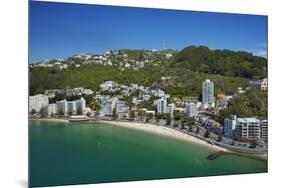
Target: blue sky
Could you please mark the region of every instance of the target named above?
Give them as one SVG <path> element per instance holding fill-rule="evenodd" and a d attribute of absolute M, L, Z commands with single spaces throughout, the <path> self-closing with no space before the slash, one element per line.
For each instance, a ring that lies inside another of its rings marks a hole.
<path fill-rule="evenodd" d="M 205 45 L 211 48 L 238 50 L 249 51 L 257 55 L 266 56 L 267 52 L 267 16 L 261 16 L 199 12 L 156 9 L 133 8 L 75 4 L 43 2 L 30 1 L 30 8 L 29 38 L 30 42 L 30 63 L 34 63 L 43 60 L 65 57 L 85 52 L 94 53 L 102 53 L 109 50 L 125 48 L 132 49 L 162 49 L 162 44 L 164 40 L 167 48 L 179 50 L 190 45 Z"/>

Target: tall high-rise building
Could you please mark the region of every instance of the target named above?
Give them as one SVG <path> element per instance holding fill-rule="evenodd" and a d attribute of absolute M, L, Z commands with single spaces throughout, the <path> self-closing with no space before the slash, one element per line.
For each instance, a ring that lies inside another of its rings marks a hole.
<path fill-rule="evenodd" d="M 163 97 L 157 100 L 157 113 L 167 113 L 167 99 L 164 97 Z"/>
<path fill-rule="evenodd" d="M 79 99 L 75 101 L 76 103 L 76 109 L 77 111 L 80 110 L 82 111 L 82 114 L 86 114 L 86 102 L 84 98 L 82 96 L 81 99 Z"/>
<path fill-rule="evenodd" d="M 204 106 L 204 108 L 207 108 L 214 107 L 214 86 L 213 82 L 207 79 L 203 82 L 202 83 L 202 102 Z"/>
<path fill-rule="evenodd" d="M 33 96 L 29 96 L 29 112 L 32 112 L 30 111 L 35 110 L 37 112 L 39 112 L 42 107 L 45 108 L 48 106 L 49 102 L 48 97 L 45 95 L 40 94 Z"/>

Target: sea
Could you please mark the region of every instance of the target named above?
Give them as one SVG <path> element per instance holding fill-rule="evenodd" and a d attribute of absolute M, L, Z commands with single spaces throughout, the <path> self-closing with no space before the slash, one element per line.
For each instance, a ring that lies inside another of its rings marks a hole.
<path fill-rule="evenodd" d="M 235 154 L 220 155 L 216 158 L 211 160 L 207 157 L 217 152 L 207 147 L 183 140 L 138 130 L 94 122 L 85 122 L 75 123 L 56 121 L 29 120 L 29 187 L 51 186 L 85 184 L 146 180 L 211 176 L 240 174 L 253 173 L 263 173 L 267 172 L 267 160 L 263 159 Z"/>

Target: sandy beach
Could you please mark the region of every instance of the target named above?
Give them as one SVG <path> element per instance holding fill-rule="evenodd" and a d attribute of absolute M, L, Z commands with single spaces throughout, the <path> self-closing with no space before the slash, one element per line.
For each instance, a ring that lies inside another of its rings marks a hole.
<path fill-rule="evenodd" d="M 108 121 L 97 121 L 101 123 L 114 125 L 123 127 L 135 129 L 152 133 L 159 134 L 166 136 L 172 137 L 178 139 L 184 140 L 185 141 L 190 142 L 204 146 L 216 151 L 230 152 L 232 152 L 222 147 L 216 145 L 212 145 L 204 141 L 189 135 L 183 133 L 179 131 L 166 127 L 158 126 L 150 124 L 144 123 L 128 122 Z"/>

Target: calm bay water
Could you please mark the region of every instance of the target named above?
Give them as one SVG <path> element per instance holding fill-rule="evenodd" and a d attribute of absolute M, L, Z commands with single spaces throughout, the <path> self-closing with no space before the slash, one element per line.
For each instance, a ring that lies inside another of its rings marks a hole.
<path fill-rule="evenodd" d="M 38 121 L 32 120 L 30 123 L 30 187 L 41 186 L 95 183 L 155 179 L 219 175 L 266 172 L 267 168 L 266 162 L 235 155 L 224 155 L 212 160 L 207 160 L 206 157 L 214 152 L 207 148 L 183 141 L 154 134 L 110 125 L 106 125 L 98 123 L 69 123 L 45 121 Z"/>

